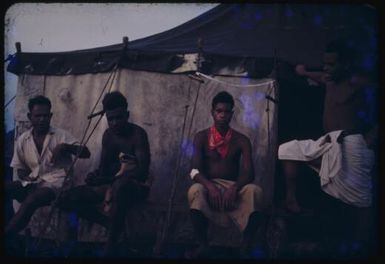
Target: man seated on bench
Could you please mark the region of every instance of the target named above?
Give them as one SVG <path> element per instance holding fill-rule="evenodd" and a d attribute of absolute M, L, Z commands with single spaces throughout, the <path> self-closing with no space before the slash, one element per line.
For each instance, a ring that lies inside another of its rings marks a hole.
<path fill-rule="evenodd" d="M 195 182 L 188 191 L 188 198 L 192 222 L 199 243 L 198 247 L 185 257 L 191 258 L 206 257 L 208 250 L 208 219 L 220 225 L 228 225 L 230 218 L 243 234 L 242 252 L 248 254 L 246 257 L 250 257 L 253 238 L 261 217 L 260 212 L 262 201 L 262 188 L 252 183 L 254 179 L 254 170 L 252 160 L 252 152 L 251 143 L 248 137 L 233 129 L 229 125 L 233 115 L 234 99 L 228 92 L 220 92 L 213 98 L 211 114 L 215 125 L 197 133 L 194 139 L 194 149 L 190 177 Z"/>
<path fill-rule="evenodd" d="M 102 140 L 101 160 L 98 170 L 87 175 L 86 181 L 86 185 L 77 186 L 63 193 L 59 202 L 59 206 L 63 209 L 69 211 L 76 211 L 79 216 L 102 225 L 108 228 L 108 236 L 103 255 L 108 256 L 113 256 L 121 234 L 124 233 L 125 223 L 125 219 L 129 209 L 137 202 L 145 200 L 149 193 L 149 187 L 145 183 L 148 176 L 150 160 L 150 150 L 146 131 L 142 128 L 135 124 L 128 122 L 129 114 L 127 110 L 128 105 L 125 97 L 119 92 L 116 91 L 106 94 L 103 100 L 103 109 L 105 112 L 109 128 L 104 132 Z M 104 209 L 107 215 L 102 213 L 96 205 L 103 203 Z"/>
<path fill-rule="evenodd" d="M 28 118 L 31 122 L 32 128 L 23 133 L 15 142 L 16 146 L 11 165 L 16 171 L 19 180 L 7 183 L 5 187 L 5 191 L 7 199 L 15 199 L 21 203 L 20 208 L 10 220 L 5 229 L 6 236 L 14 235 L 27 226 L 33 214 L 38 208 L 49 205 L 54 201 L 63 185 L 65 177 L 71 168 L 72 160 L 72 155 L 77 155 L 81 158 L 90 158 L 90 153 L 87 147 L 76 145 L 77 141 L 69 132 L 59 128 L 52 127 L 50 124 L 52 116 L 50 100 L 46 97 L 40 95 L 29 100 L 28 107 L 29 109 Z"/>

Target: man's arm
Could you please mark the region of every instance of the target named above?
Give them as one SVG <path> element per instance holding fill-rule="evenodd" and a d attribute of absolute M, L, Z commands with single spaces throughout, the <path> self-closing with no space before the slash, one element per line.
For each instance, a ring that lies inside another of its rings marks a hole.
<path fill-rule="evenodd" d="M 147 177 L 149 173 L 149 168 L 151 160 L 150 150 L 147 133 L 143 130 L 138 130 L 137 133 L 137 137 L 135 140 L 135 151 L 134 156 L 135 154 L 137 166 L 136 171 L 139 177 Z"/>
<path fill-rule="evenodd" d="M 78 155 L 79 152 L 79 158 L 88 158 L 90 157 L 90 153 L 87 147 L 85 146 L 75 145 L 64 143 L 60 143 L 62 144 L 58 144 L 54 149 L 53 148 L 51 161 L 54 165 L 59 160 L 61 156 L 63 156 L 67 154 Z"/>
<path fill-rule="evenodd" d="M 95 185 L 95 186 L 107 183 L 111 181 L 113 175 L 110 175 L 111 159 L 111 155 L 109 155 L 108 146 L 110 146 L 109 137 L 109 136 L 106 130 L 102 137 L 102 146 L 100 160 L 98 168 L 96 171 L 89 172 L 86 177 L 85 182 L 89 185 Z"/>
<path fill-rule="evenodd" d="M 61 146 L 58 148 L 62 148 L 62 150 L 61 151 L 69 153 L 73 155 L 78 155 L 79 152 L 79 158 L 83 158 L 85 159 L 89 158 L 91 154 L 88 148 L 85 146 L 76 145 L 72 144 L 63 143 L 57 146 Z"/>
<path fill-rule="evenodd" d="M 221 194 L 219 190 L 213 182 L 207 178 L 204 174 L 203 158 L 204 142 L 204 133 L 198 133 L 194 138 L 193 146 L 194 146 L 192 161 L 191 165 L 191 169 L 195 169 L 200 172 L 193 177 L 194 181 L 203 185 L 207 189 L 208 193 L 209 202 L 210 206 L 214 209 L 220 209 L 222 201 L 221 200 Z"/>
<path fill-rule="evenodd" d="M 30 170 L 24 169 L 17 169 L 17 175 L 20 180 L 24 180 L 28 181 L 32 180 L 28 178 L 30 177 L 28 177 L 31 172 Z"/>
<path fill-rule="evenodd" d="M 307 71 L 307 70 L 305 66 L 306 65 L 300 64 L 296 66 L 295 71 L 297 75 L 307 77 L 316 82 L 319 84 L 322 84 L 326 82 L 325 75 L 323 72 L 315 72 Z"/>
<path fill-rule="evenodd" d="M 252 160 L 252 151 L 251 144 L 250 140 L 247 138 L 241 143 L 242 149 L 241 170 L 240 174 L 236 182 L 237 191 L 238 191 L 245 185 L 251 183 L 254 179 L 255 177 L 254 172 L 254 168 Z"/>
<path fill-rule="evenodd" d="M 23 145 L 24 139 L 21 135 L 16 141 L 15 144 L 15 148 L 10 166 L 14 168 L 16 172 L 19 179 L 29 181 L 29 176 L 31 172 L 31 171 L 27 164 L 26 164 L 24 151 L 23 150 Z"/>

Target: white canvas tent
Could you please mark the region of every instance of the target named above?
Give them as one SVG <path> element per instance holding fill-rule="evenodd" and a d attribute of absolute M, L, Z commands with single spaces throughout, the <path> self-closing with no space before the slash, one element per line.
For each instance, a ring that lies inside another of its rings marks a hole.
<path fill-rule="evenodd" d="M 285 81 L 292 72 L 292 65 L 301 62 L 316 68 L 320 65 L 322 50 L 328 41 L 337 37 L 354 35 L 354 44 L 375 54 L 375 49 L 365 49 L 373 34 L 367 25 L 372 26 L 376 18 L 376 12 L 367 6 L 353 6 L 272 5 L 229 5 L 223 4 L 180 26 L 159 34 L 131 42 L 86 50 L 52 53 L 38 53 L 18 52 L 11 60 L 7 70 L 18 75 L 19 79 L 16 101 L 16 136 L 27 128 L 26 112 L 27 100 L 35 94 L 44 94 L 52 100 L 54 113 L 52 124 L 68 130 L 81 139 L 88 124 L 87 116 L 94 111 L 101 110 L 101 104 L 96 102 L 108 89 L 121 91 L 127 98 L 132 121 L 145 129 L 149 137 L 152 159 L 150 170 L 152 185 L 149 201 L 157 208 L 169 208 L 170 203 L 176 208 L 187 211 L 186 191 L 191 181 L 187 176 L 191 151 L 191 143 L 194 133 L 211 125 L 210 108 L 212 97 L 223 89 L 234 95 L 236 108 L 232 126 L 251 138 L 256 181 L 263 188 L 266 208 L 271 206 L 274 194 L 274 174 L 276 158 L 277 140 L 278 81 Z M 103 118 L 87 144 L 93 154 L 89 160 L 80 160 L 76 163 L 73 184 L 82 184 L 86 173 L 96 168 L 99 161 L 101 136 L 107 125 Z M 320 26 L 314 18 L 325 11 L 325 25 Z M 31 221 L 33 234 L 37 234 L 36 230 L 41 221 Z M 84 236 L 87 240 L 97 239 L 96 231 Z M 198 72 L 206 74 L 198 76 L 202 82 L 188 76 Z M 294 15 L 284 16 L 285 10 L 289 8 Z M 97 117 L 91 120 L 91 128 L 97 122 Z M 365 17 L 364 23 L 359 19 Z"/>

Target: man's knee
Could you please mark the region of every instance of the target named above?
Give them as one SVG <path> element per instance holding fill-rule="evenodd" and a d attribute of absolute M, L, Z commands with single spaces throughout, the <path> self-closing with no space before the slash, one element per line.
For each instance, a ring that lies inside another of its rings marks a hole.
<path fill-rule="evenodd" d="M 112 186 L 112 192 L 113 198 L 120 199 L 118 198 L 126 197 L 132 195 L 136 195 L 136 194 L 138 187 L 137 188 L 138 183 L 135 180 L 131 179 L 126 179 L 122 177 L 123 178 L 115 180 Z"/>
<path fill-rule="evenodd" d="M 207 191 L 205 187 L 201 184 L 199 183 L 195 183 L 189 188 L 188 192 L 188 196 L 189 200 L 193 198 L 194 196 L 199 195 L 206 195 Z"/>
<path fill-rule="evenodd" d="M 250 193 L 255 195 L 257 196 L 261 196 L 263 195 L 263 191 L 261 187 L 255 184 L 248 184 L 244 185 L 241 191 L 246 193 Z"/>
<path fill-rule="evenodd" d="M 55 199 L 55 195 L 54 191 L 49 188 L 40 188 L 38 189 L 37 189 L 32 193 L 27 196 L 23 203 L 26 206 L 32 206 L 36 207 L 48 205 Z"/>
<path fill-rule="evenodd" d="M 83 186 L 79 186 L 65 191 L 61 193 L 57 200 L 57 204 L 60 208 L 65 209 L 70 209 L 74 207 L 78 204 L 82 202 L 84 202 L 83 199 L 82 195 L 84 192 L 84 188 L 81 187 Z"/>
<path fill-rule="evenodd" d="M 261 187 L 255 184 L 247 184 L 241 189 L 240 193 L 244 198 L 245 199 L 253 199 L 255 203 L 260 204 L 262 203 L 263 195 L 263 191 Z"/>

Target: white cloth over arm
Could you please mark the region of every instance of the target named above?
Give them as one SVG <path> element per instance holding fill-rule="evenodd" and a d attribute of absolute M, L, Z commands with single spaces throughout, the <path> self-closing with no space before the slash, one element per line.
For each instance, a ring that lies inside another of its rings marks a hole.
<path fill-rule="evenodd" d="M 72 158 L 70 154 L 62 157 L 61 158 L 60 166 L 55 166 L 50 162 L 53 154 L 53 149 L 58 145 L 62 143 L 71 144 L 77 143 L 76 139 L 71 134 L 64 130 L 57 128 L 50 127 L 50 129 L 44 141 L 42 152 L 39 154 L 33 139 L 32 132 L 32 128 L 21 135 L 16 141 L 15 153 L 11 162 L 11 167 L 17 169 L 30 170 L 31 172 L 28 177 L 28 180 L 21 180 L 23 187 L 33 182 L 38 183 L 42 183 L 44 186 L 58 188 L 62 185 L 66 175 L 66 171 L 71 164 Z"/>
<path fill-rule="evenodd" d="M 322 157 L 321 168 L 317 171 L 320 177 L 320 181 L 322 190 L 334 197 L 346 203 L 359 207 L 367 207 L 371 205 L 372 201 L 372 181 L 371 174 L 374 163 L 374 151 L 368 148 L 362 134 L 351 135 L 344 137 L 342 145 L 335 141 L 342 131 L 342 130 L 331 132 L 315 141 L 313 140 L 293 140 L 280 145 L 278 153 L 278 159 L 285 160 L 310 161 Z M 328 134 L 332 141 L 319 146 Z"/>

